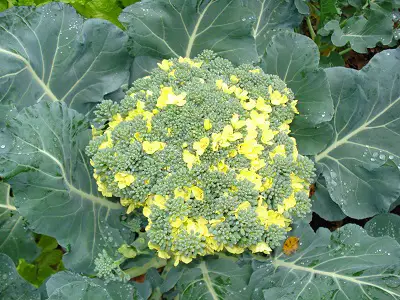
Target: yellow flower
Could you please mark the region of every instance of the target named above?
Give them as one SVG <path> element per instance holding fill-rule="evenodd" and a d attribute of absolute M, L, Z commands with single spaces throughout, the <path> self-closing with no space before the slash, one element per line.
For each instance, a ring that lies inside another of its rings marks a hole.
<path fill-rule="evenodd" d="M 157 101 L 157 102 L 156 106 L 159 108 L 163 108 L 167 106 L 168 105 L 173 105 L 182 106 L 186 103 L 185 96 L 186 98 L 186 93 L 184 92 L 178 95 L 174 94 L 172 87 L 162 87 L 161 89 L 161 93 Z"/>
<path fill-rule="evenodd" d="M 174 267 L 178 266 L 179 262 L 180 261 L 181 261 L 186 264 L 190 263 L 193 259 L 194 258 L 178 255 L 176 257 L 175 255 Z"/>
<path fill-rule="evenodd" d="M 274 134 L 272 130 L 268 129 L 269 130 L 265 130 L 262 132 L 261 141 L 262 143 L 267 144 L 272 144 L 271 140 L 274 138 Z"/>
<path fill-rule="evenodd" d="M 105 132 L 107 139 L 106 141 L 100 144 L 99 149 L 111 148 L 113 147 L 113 143 L 111 137 L 111 131 L 107 129 Z"/>
<path fill-rule="evenodd" d="M 191 187 L 191 192 L 192 192 L 196 200 L 203 200 L 204 198 L 204 192 L 201 188 L 194 186 Z"/>
<path fill-rule="evenodd" d="M 229 170 L 229 166 L 225 164 L 224 160 L 222 160 L 218 162 L 217 169 L 219 171 L 225 173 Z"/>
<path fill-rule="evenodd" d="M 252 69 L 254 70 L 249 70 L 250 73 L 255 73 L 256 74 L 260 73 L 260 69 Z"/>
<path fill-rule="evenodd" d="M 285 218 L 283 215 L 273 210 L 268 210 L 266 206 L 261 205 L 256 208 L 256 213 L 258 218 L 265 227 L 266 229 L 271 225 L 277 225 L 281 227 L 286 227 L 286 223 L 290 223 L 290 220 Z"/>
<path fill-rule="evenodd" d="M 272 107 L 270 105 L 266 104 L 264 99 L 261 97 L 259 97 L 256 102 L 256 108 L 260 111 L 267 113 L 271 113 L 272 111 Z"/>
<path fill-rule="evenodd" d="M 218 251 L 218 252 L 223 250 L 224 245 L 219 243 L 212 237 L 207 237 L 206 240 L 206 249 L 209 254 L 213 254 L 215 252 L 213 251 Z"/>
<path fill-rule="evenodd" d="M 270 99 L 272 104 L 274 105 L 278 105 L 285 104 L 287 101 L 288 103 L 288 98 L 286 95 L 282 95 L 279 91 L 275 90 L 273 90 L 272 86 L 269 86 L 268 90 Z"/>
<path fill-rule="evenodd" d="M 143 215 L 148 218 L 150 217 L 151 213 L 151 212 L 150 208 L 146 206 L 146 207 L 143 208 Z"/>
<path fill-rule="evenodd" d="M 297 192 L 304 189 L 305 188 L 304 185 L 305 181 L 293 173 L 290 174 L 291 184 L 292 189 L 293 187 L 294 192 Z"/>
<path fill-rule="evenodd" d="M 248 95 L 248 91 L 244 90 L 239 87 L 236 87 L 234 91 L 236 98 L 237 98 L 242 101 L 247 100 L 249 98 Z M 254 101 L 253 99 L 252 101 Z"/>
<path fill-rule="evenodd" d="M 230 81 L 234 84 L 238 83 L 239 82 L 239 78 L 237 76 L 233 75 L 230 76 Z"/>
<path fill-rule="evenodd" d="M 269 254 L 272 250 L 268 245 L 267 243 L 263 242 L 259 242 L 258 244 L 250 246 L 249 249 L 253 252 L 251 253 L 256 253 L 263 252 L 265 254 Z"/>
<path fill-rule="evenodd" d="M 189 151 L 185 149 L 183 152 L 183 160 L 187 165 L 187 167 L 192 170 L 193 164 L 197 163 L 201 162 L 200 161 L 199 157 L 189 152 Z"/>
<path fill-rule="evenodd" d="M 191 189 L 187 187 L 182 187 L 184 188 L 177 188 L 174 190 L 174 194 L 175 198 L 181 197 L 185 200 L 186 200 L 190 199 L 191 191 Z"/>
<path fill-rule="evenodd" d="M 256 140 L 254 139 L 250 140 L 245 140 L 244 143 L 239 144 L 238 146 L 238 150 L 239 154 L 241 154 L 245 156 L 249 159 L 252 160 L 258 158 L 258 157 L 264 149 L 264 147 L 262 145 L 258 144 Z"/>
<path fill-rule="evenodd" d="M 237 150 L 234 149 L 232 150 L 228 153 L 229 158 L 230 157 L 231 158 L 235 157 L 238 153 Z"/>
<path fill-rule="evenodd" d="M 175 77 L 175 71 L 177 70 L 174 69 L 172 70 L 167 74 L 170 76 Z"/>
<path fill-rule="evenodd" d="M 97 182 L 98 187 L 98 191 L 100 191 L 101 192 L 103 196 L 108 197 L 112 197 L 112 193 L 107 190 L 106 184 L 102 182 L 99 179 Z"/>
<path fill-rule="evenodd" d="M 222 138 L 224 141 L 228 141 L 232 142 L 242 138 L 244 136 L 239 132 L 234 132 L 233 127 L 230 125 L 226 125 L 223 130 L 222 133 Z"/>
<path fill-rule="evenodd" d="M 204 128 L 205 130 L 209 130 L 213 127 L 212 126 L 210 119 L 205 119 L 204 122 Z"/>
<path fill-rule="evenodd" d="M 149 133 L 150 132 L 152 128 L 152 126 L 151 122 L 154 115 L 153 113 L 146 111 L 144 111 L 143 114 L 143 120 L 147 121 L 146 122 L 146 126 Z"/>
<path fill-rule="evenodd" d="M 239 116 L 238 114 L 234 114 L 231 119 L 231 123 L 234 129 L 239 129 L 246 125 L 246 122 L 243 120 L 239 120 Z"/>
<path fill-rule="evenodd" d="M 199 142 L 194 142 L 193 145 L 193 149 L 197 152 L 195 153 L 199 156 L 203 155 L 210 142 L 209 138 L 207 137 L 203 137 L 205 138 L 201 138 Z"/>
<path fill-rule="evenodd" d="M 165 259 L 169 259 L 170 257 L 170 256 L 166 251 L 158 250 L 158 253 L 157 253 L 160 258 Z"/>
<path fill-rule="evenodd" d="M 161 64 L 159 63 L 157 63 L 158 67 L 162 70 L 166 72 L 169 70 L 169 69 L 173 64 L 174 63 L 165 59 L 163 60 L 162 60 Z"/>
<path fill-rule="evenodd" d="M 296 106 L 298 102 L 298 100 L 295 100 L 291 102 L 290 105 L 292 109 L 292 110 L 295 114 L 299 114 L 299 112 Z"/>
<path fill-rule="evenodd" d="M 154 141 L 155 142 L 144 141 L 142 145 L 144 151 L 148 154 L 153 154 L 158 151 L 162 150 L 165 148 L 166 144 L 162 142 Z"/>
<path fill-rule="evenodd" d="M 296 206 L 296 202 L 295 197 L 293 192 L 288 198 L 284 199 L 283 204 L 285 212 L 286 211 Z"/>
<path fill-rule="evenodd" d="M 242 210 L 246 210 L 250 208 L 251 206 L 250 202 L 246 201 L 244 202 L 243 202 L 239 205 L 238 206 L 236 210 L 234 211 L 237 212 L 238 212 Z"/>
<path fill-rule="evenodd" d="M 209 221 L 210 224 L 215 225 L 221 223 L 225 221 L 225 217 L 222 217 L 218 219 L 213 219 Z"/>
<path fill-rule="evenodd" d="M 165 209 L 166 208 L 165 203 L 166 205 L 166 198 L 164 196 L 160 195 L 156 195 L 153 197 L 153 201 L 152 203 L 162 209 Z"/>
<path fill-rule="evenodd" d="M 119 189 L 123 189 L 128 186 L 129 186 L 135 181 L 135 177 L 131 174 L 120 172 L 118 172 L 114 177 L 114 181 L 118 183 L 118 187 Z"/>
<path fill-rule="evenodd" d="M 187 63 L 192 67 L 200 68 L 203 62 L 195 62 L 189 58 L 185 57 L 186 58 L 180 57 L 178 59 L 179 64 L 180 63 Z"/>
<path fill-rule="evenodd" d="M 284 145 L 279 145 L 275 147 L 269 154 L 270 158 L 272 159 L 277 155 L 279 155 L 286 156 L 285 147 Z"/>
<path fill-rule="evenodd" d="M 180 217 L 175 217 L 175 218 L 174 221 L 170 221 L 171 226 L 175 228 L 177 228 L 181 227 L 184 222 L 186 221 L 187 217 L 186 218 L 185 216 L 183 221 Z M 174 218 L 174 217 L 171 217 L 170 220 Z"/>
<path fill-rule="evenodd" d="M 255 189 L 259 191 L 262 185 L 262 177 L 255 172 L 247 169 L 242 169 L 238 175 L 237 174 L 237 179 L 242 180 L 246 179 L 247 180 L 251 182 L 255 185 L 254 188 Z"/>
<path fill-rule="evenodd" d="M 101 136 L 103 133 L 103 131 L 95 128 L 92 124 L 91 126 L 92 130 L 92 136 L 94 137 Z"/>
<path fill-rule="evenodd" d="M 216 80 L 216 84 L 217 88 L 222 90 L 224 93 L 231 94 L 235 91 L 236 87 L 234 86 L 229 87 L 226 83 L 222 82 L 224 81 L 220 79 L 218 80 Z"/>
<path fill-rule="evenodd" d="M 251 171 L 257 172 L 255 171 L 257 171 L 265 166 L 266 166 L 265 160 L 264 159 L 258 160 L 260 159 L 256 159 L 251 161 Z"/>
<path fill-rule="evenodd" d="M 266 115 L 258 113 L 257 111 L 253 110 L 250 113 L 251 120 L 259 127 L 263 127 L 266 123 Z"/>
<path fill-rule="evenodd" d="M 267 190 L 272 187 L 273 181 L 273 179 L 271 178 L 266 178 L 266 180 L 263 185 L 264 190 Z"/>
<path fill-rule="evenodd" d="M 127 214 L 130 214 L 132 211 L 141 206 L 141 203 L 139 203 L 136 201 L 132 199 L 125 198 L 121 198 L 120 201 L 121 205 L 125 207 L 129 207 L 127 209 Z"/>
<path fill-rule="evenodd" d="M 252 99 L 244 99 L 246 100 L 242 100 L 241 103 L 242 107 L 247 110 L 252 110 L 256 105 L 256 101 L 255 101 Z"/>
<path fill-rule="evenodd" d="M 234 245 L 235 246 L 225 246 L 226 250 L 231 253 L 234 254 L 240 254 L 244 252 L 244 248 Z"/>
<path fill-rule="evenodd" d="M 140 135 L 140 132 L 135 132 L 134 137 L 136 140 L 141 142 L 143 140 Z"/>

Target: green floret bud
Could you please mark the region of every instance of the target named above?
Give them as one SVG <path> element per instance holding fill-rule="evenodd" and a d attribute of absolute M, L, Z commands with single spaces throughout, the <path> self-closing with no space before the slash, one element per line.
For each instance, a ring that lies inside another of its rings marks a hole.
<path fill-rule="evenodd" d="M 116 115 L 119 109 L 119 108 L 118 104 L 110 100 L 105 100 L 96 106 L 95 115 L 96 116 L 94 120 L 97 123 L 103 124 L 107 122 L 111 119 L 112 119 L 112 116 Z"/>
<path fill-rule="evenodd" d="M 119 266 L 121 263 L 120 259 L 116 261 L 104 250 L 100 252 L 94 262 L 95 266 L 94 272 L 95 270 L 97 277 L 104 279 L 106 282 L 115 281 L 126 282 L 130 279 L 129 275 L 125 273 L 121 270 Z"/>
<path fill-rule="evenodd" d="M 275 248 L 280 246 L 282 242 L 286 237 L 287 236 L 287 232 L 285 228 L 280 227 L 276 225 L 271 225 L 269 228 L 267 233 L 266 234 L 265 240 L 268 245 L 270 245 L 271 248 Z"/>
<path fill-rule="evenodd" d="M 314 167 L 312 161 L 298 154 L 295 138 L 289 136 L 291 123 L 297 111 L 294 94 L 278 76 L 265 74 L 261 68 L 247 64 L 236 67 L 229 61 L 208 50 L 193 59 L 179 57 L 161 61 L 150 75 L 136 80 L 120 103 L 105 101 L 97 107 L 96 120 L 100 125 L 93 127 L 93 138 L 86 150 L 90 157 L 99 191 L 106 197 L 120 197 L 121 204 L 127 208 L 127 214 L 142 212 L 147 221 L 146 230 L 149 248 L 155 249 L 160 257 L 186 263 L 197 257 L 224 251 L 237 254 L 247 250 L 268 254 L 284 236 L 294 216 L 303 216 L 309 207 L 307 193 L 313 177 Z"/>
<path fill-rule="evenodd" d="M 296 203 L 296 207 L 291 208 L 289 212 L 294 216 L 300 218 L 304 218 L 305 216 L 311 212 L 311 208 L 312 204 L 308 194 L 304 191 L 300 191 L 295 194 Z"/>

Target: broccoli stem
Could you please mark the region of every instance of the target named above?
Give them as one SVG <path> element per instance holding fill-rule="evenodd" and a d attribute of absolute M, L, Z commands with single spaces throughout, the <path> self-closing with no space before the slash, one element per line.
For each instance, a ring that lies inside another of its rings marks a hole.
<path fill-rule="evenodd" d="M 159 268 L 163 267 L 167 264 L 167 260 L 156 257 L 158 256 L 154 257 L 148 262 L 142 266 L 140 267 L 136 267 L 136 266 L 126 270 L 123 272 L 127 274 L 132 278 L 145 274 L 149 269 L 154 268 L 158 269 Z"/>
<path fill-rule="evenodd" d="M 315 39 L 316 35 L 311 23 L 310 17 L 306 17 L 306 21 L 309 31 L 310 35 L 313 41 Z"/>

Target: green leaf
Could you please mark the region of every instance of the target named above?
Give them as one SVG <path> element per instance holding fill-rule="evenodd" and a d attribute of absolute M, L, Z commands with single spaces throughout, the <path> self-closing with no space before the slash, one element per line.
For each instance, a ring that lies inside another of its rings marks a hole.
<path fill-rule="evenodd" d="M 240 267 L 235 261 L 228 258 L 219 258 L 207 257 L 199 261 L 186 265 L 180 264 L 177 270 L 171 269 L 174 273 L 178 272 L 183 273 L 179 276 L 174 275 L 177 280 L 175 287 L 179 293 L 180 299 L 191 300 L 196 300 L 201 299 L 208 300 L 227 299 L 236 300 L 249 299 L 250 292 L 246 287 L 251 274 L 251 266 L 247 265 Z"/>
<path fill-rule="evenodd" d="M 320 22 L 324 25 L 327 21 L 332 19 L 338 15 L 340 11 L 337 6 L 337 0 L 322 0 L 324 1 L 320 1 Z"/>
<path fill-rule="evenodd" d="M 194 57 L 205 49 L 209 49 L 237 64 L 256 61 L 257 57 L 254 40 L 251 35 L 252 26 L 254 22 L 254 17 L 249 9 L 244 7 L 241 0 L 211 0 L 207 1 L 187 0 L 177 0 L 173 1 L 163 0 L 145 0 L 126 7 L 118 19 L 127 28 L 127 32 L 131 39 L 132 55 L 137 56 L 151 56 L 168 58 L 173 57 Z"/>
<path fill-rule="evenodd" d="M 300 154 L 307 155 L 312 155 L 320 152 L 325 149 L 328 144 L 331 140 L 333 135 L 333 131 L 332 127 L 329 123 L 325 122 L 315 126 L 316 127 L 302 128 L 298 127 L 293 129 L 291 135 L 295 138 L 298 145 L 298 150 Z"/>
<path fill-rule="evenodd" d="M 295 0 L 294 2 L 297 9 L 300 14 L 304 15 L 308 15 L 310 12 L 308 5 L 309 0 Z"/>
<path fill-rule="evenodd" d="M 0 72 L 0 104 L 20 109 L 44 100 L 67 103 L 69 107 L 73 108 L 84 114 L 90 112 L 94 105 L 101 101 L 104 95 L 119 88 L 128 79 L 128 69 L 131 62 L 125 47 L 127 36 L 116 26 L 106 21 L 95 19 L 85 21 L 72 7 L 59 3 L 52 3 L 37 8 L 31 7 L 15 7 L 4 12 L 0 17 L 0 58 L 2 65 Z"/>
<path fill-rule="evenodd" d="M 315 192 L 312 198 L 312 211 L 318 214 L 319 216 L 328 221 L 338 221 L 344 219 L 346 216 L 337 204 L 332 200 L 326 187 L 326 183 L 323 177 L 321 175 L 316 182 L 315 187 Z"/>
<path fill-rule="evenodd" d="M 157 67 L 157 63 L 160 62 L 160 59 L 148 56 L 139 56 L 134 58 L 133 65 L 131 69 L 130 83 L 131 83 L 138 79 L 148 75 L 150 74 L 151 70 Z"/>
<path fill-rule="evenodd" d="M 20 275 L 29 282 L 38 287 L 49 277 L 59 271 L 64 270 L 63 266 L 62 261 L 63 252 L 59 249 L 57 249 L 58 245 L 57 241 L 49 236 L 41 235 L 38 244 L 42 249 L 41 254 L 35 259 L 33 263 L 27 263 L 24 259 L 20 259 L 17 269 Z"/>
<path fill-rule="evenodd" d="M 97 187 L 92 176 L 92 170 L 85 154 L 84 149 L 90 139 L 89 126 L 84 117 L 75 111 L 67 108 L 65 104 L 57 102 L 50 103 L 42 102 L 32 107 L 26 108 L 20 112 L 16 118 L 10 121 L 6 130 L 0 133 L 0 140 L 4 141 L 5 147 L 1 149 L 0 174 L 12 185 L 18 210 L 29 222 L 32 229 L 36 232 L 55 237 L 61 246 L 70 250 L 64 257 L 66 267 L 78 272 L 93 273 L 94 265 L 94 260 L 99 253 L 106 250 L 110 256 L 114 256 L 119 245 L 123 243 L 121 235 L 116 227 L 120 227 L 119 217 L 122 211 L 121 206 L 102 197 L 97 191 Z"/>
<path fill-rule="evenodd" d="M 299 25 L 303 18 L 296 7 L 294 2 L 298 3 L 298 0 L 259 0 L 261 1 L 244 0 L 245 6 L 251 10 L 256 17 L 256 20 L 253 27 L 253 36 L 256 41 L 257 51 L 259 56 L 262 57 L 269 42 L 277 30 L 291 30 Z"/>
<path fill-rule="evenodd" d="M 98 279 L 85 277 L 74 273 L 63 271 L 52 276 L 46 283 L 46 287 L 48 296 L 48 300 L 59 300 L 82 299 L 111 300 L 129 300 L 133 299 L 134 287 L 126 282 L 126 284 L 114 282 L 106 283 Z"/>
<path fill-rule="evenodd" d="M 370 237 L 360 226 L 349 224 L 331 233 L 328 229 L 320 228 L 315 234 L 307 223 L 292 232 L 291 235 L 299 237 L 300 241 L 299 248 L 293 255 L 287 256 L 279 250 L 272 259 L 266 262 L 254 262 L 253 266 L 255 270 L 251 278 L 249 286 L 254 292 L 251 299 L 272 299 L 276 300 L 297 299 L 317 300 L 324 299 L 377 299 L 381 300 L 400 299 L 400 282 L 399 277 L 400 267 L 398 263 L 400 259 L 400 246 L 394 239 L 387 237 Z"/>
<path fill-rule="evenodd" d="M 322 168 L 329 193 L 333 201 L 337 203 L 343 212 L 347 215 L 354 218 L 364 218 L 388 211 L 392 203 L 398 199 L 400 194 L 400 172 L 397 165 L 400 165 L 400 134 L 400 124 L 399 120 L 400 108 L 400 70 L 398 66 L 400 62 L 400 49 L 384 51 L 373 57 L 369 64 L 360 71 L 342 68 L 332 68 L 327 71 L 336 113 L 331 123 L 334 129 L 334 138 L 323 152 L 319 153 L 315 158 L 316 163 Z M 325 199 L 317 199 L 318 202 Z"/>
<path fill-rule="evenodd" d="M 372 219 L 366 223 L 365 228 L 368 234 L 375 237 L 388 236 L 396 239 L 399 244 L 400 242 L 400 216 L 393 214 L 382 214 L 376 216 Z"/>
<path fill-rule="evenodd" d="M 15 266 L 11 258 L 4 254 L 0 253 L 0 277 L 1 281 L 0 288 L 0 295 L 1 299 L 8 300 L 39 300 L 41 299 L 39 291 L 19 276 L 15 268 Z"/>
<path fill-rule="evenodd" d="M 344 27 L 340 27 L 339 21 L 335 20 L 330 21 L 322 28 L 327 32 L 333 32 L 331 39 L 333 44 L 338 47 L 342 47 L 349 43 L 354 51 L 361 53 L 366 53 L 368 48 L 374 48 L 378 42 L 384 45 L 388 45 L 392 41 L 393 25 L 390 14 L 375 10 L 370 10 L 366 16 L 354 16 L 348 19 Z"/>
<path fill-rule="evenodd" d="M 340 66 L 344 66 L 345 64 L 343 57 L 338 53 L 333 51 L 331 52 L 330 52 L 329 56 L 321 56 L 320 61 L 320 67 L 324 68 Z"/>
<path fill-rule="evenodd" d="M 39 249 L 36 245 L 32 232 L 26 228 L 24 220 L 16 210 L 14 204 L 14 200 L 11 196 L 10 185 L 0 182 L 0 252 L 6 254 L 17 264 L 19 259 L 22 258 L 28 261 L 32 261 L 39 253 Z"/>
<path fill-rule="evenodd" d="M 297 106 L 300 113 L 295 119 L 291 127 L 291 131 L 303 133 L 305 129 L 309 130 L 319 124 L 331 120 L 333 113 L 333 109 L 332 98 L 329 89 L 329 84 L 324 70 L 319 67 L 319 51 L 317 46 L 312 40 L 305 36 L 298 34 L 285 32 L 275 35 L 268 45 L 262 61 L 262 68 L 266 73 L 278 75 L 292 90 L 299 101 Z M 326 143 L 325 137 L 321 136 L 322 140 L 307 141 L 305 144 L 303 139 L 299 139 L 299 145 L 300 149 L 306 149 L 307 154 L 316 154 L 322 143 Z M 324 131 L 329 131 L 329 127 L 322 125 Z"/>

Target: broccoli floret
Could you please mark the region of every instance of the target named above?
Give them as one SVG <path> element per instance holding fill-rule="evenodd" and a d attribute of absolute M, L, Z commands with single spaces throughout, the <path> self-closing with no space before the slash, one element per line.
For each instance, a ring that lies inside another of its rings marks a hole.
<path fill-rule="evenodd" d="M 298 154 L 295 138 L 289 136 L 291 123 L 297 111 L 294 94 L 277 76 L 265 74 L 261 69 L 248 64 L 237 67 L 227 60 L 216 56 L 212 51 L 205 51 L 194 59 L 184 58 L 164 60 L 146 77 L 136 80 L 119 105 L 107 100 L 98 106 L 96 116 L 101 125 L 93 128 L 93 139 L 87 149 L 99 190 L 105 196 L 121 197 L 121 204 L 127 207 L 127 214 L 141 208 L 148 222 L 146 228 L 149 248 L 157 250 L 159 257 L 186 263 L 197 257 L 225 250 L 235 254 L 247 251 L 269 253 L 284 237 L 294 216 L 302 216 L 309 210 L 310 202 L 307 196 L 308 188 L 313 179 L 314 167 L 312 161 Z"/>
<path fill-rule="evenodd" d="M 104 249 L 97 257 L 94 262 L 95 264 L 95 270 L 97 277 L 104 279 L 106 282 L 115 281 L 127 282 L 130 278 L 129 275 L 123 272 L 119 267 L 122 262 L 121 260 L 115 260 L 110 256 L 108 254 Z"/>

